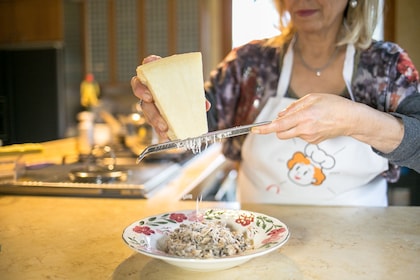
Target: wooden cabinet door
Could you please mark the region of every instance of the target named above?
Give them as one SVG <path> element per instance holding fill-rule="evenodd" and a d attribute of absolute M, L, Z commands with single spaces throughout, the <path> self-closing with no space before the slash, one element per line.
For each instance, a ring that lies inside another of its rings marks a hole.
<path fill-rule="evenodd" d="M 62 1 L 54 0 L 0 0 L 0 43 L 17 43 L 38 42 L 61 41 L 63 40 L 63 18 Z"/>

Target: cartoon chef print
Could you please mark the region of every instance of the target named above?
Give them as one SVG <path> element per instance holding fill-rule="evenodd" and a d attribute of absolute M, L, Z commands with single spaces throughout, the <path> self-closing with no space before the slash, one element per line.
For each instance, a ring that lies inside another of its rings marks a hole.
<path fill-rule="evenodd" d="M 304 153 L 300 152 L 296 152 L 291 159 L 287 162 L 288 172 L 288 176 L 290 180 L 298 185 L 303 186 L 308 186 L 312 185 L 317 186 L 321 185 L 326 178 L 326 176 L 323 170 L 328 169 L 332 169 L 335 164 L 335 159 L 317 146 L 313 144 L 307 144 L 304 150 Z"/>

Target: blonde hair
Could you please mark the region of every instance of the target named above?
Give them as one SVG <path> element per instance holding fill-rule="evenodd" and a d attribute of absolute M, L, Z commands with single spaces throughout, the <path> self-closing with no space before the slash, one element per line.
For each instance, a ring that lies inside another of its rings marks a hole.
<path fill-rule="evenodd" d="M 377 24 L 377 21 L 379 4 L 378 0 L 358 0 L 358 5 L 354 8 L 350 7 L 348 3 L 344 15 L 341 32 L 342 34 L 337 43 L 338 46 L 345 45 L 350 43 L 354 44 L 356 48 L 364 49 L 368 48 L 372 42 L 372 36 Z M 279 14 L 279 29 L 281 34 L 268 40 L 267 44 L 273 46 L 281 46 L 286 42 L 290 41 L 296 31 L 293 23 L 289 19 L 290 17 L 287 10 L 285 10 L 283 0 L 273 0 L 274 4 Z"/>

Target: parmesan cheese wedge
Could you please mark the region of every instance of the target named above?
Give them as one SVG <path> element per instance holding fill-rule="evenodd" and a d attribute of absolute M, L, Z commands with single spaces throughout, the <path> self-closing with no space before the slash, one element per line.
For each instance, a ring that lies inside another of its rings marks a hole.
<path fill-rule="evenodd" d="M 193 52 L 192 53 L 178 54 L 167 57 L 141 65 L 137 67 L 137 75 L 141 82 L 148 87 L 154 99 L 156 105 L 169 127 L 168 136 L 171 140 L 184 139 L 191 137 L 196 137 L 208 132 L 207 119 L 205 105 L 204 82 L 203 78 L 202 57 L 200 52 Z"/>

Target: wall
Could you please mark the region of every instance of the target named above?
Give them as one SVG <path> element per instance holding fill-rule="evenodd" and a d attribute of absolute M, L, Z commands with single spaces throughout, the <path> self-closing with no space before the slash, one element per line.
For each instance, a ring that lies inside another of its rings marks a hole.
<path fill-rule="evenodd" d="M 391 33 L 393 33 L 393 40 L 408 52 L 409 55 L 418 71 L 420 71 L 420 18 L 418 14 L 420 10 L 420 1 L 416 0 L 386 0 L 391 1 L 394 8 L 394 25 L 392 28 Z M 389 184 L 390 196 L 390 205 L 411 205 L 420 206 L 420 174 L 412 170 L 406 169 L 404 167 L 399 181 L 393 184 Z"/>
<path fill-rule="evenodd" d="M 200 45 L 203 56 L 203 68 L 204 79 L 208 79 L 211 70 L 213 70 L 226 54 L 222 52 L 221 47 L 222 34 L 220 33 L 222 21 L 221 18 L 222 16 L 220 11 L 222 7 L 219 1 L 205 0 L 201 2 L 201 33 L 202 33 Z"/>
<path fill-rule="evenodd" d="M 401 1 L 395 1 L 395 42 L 397 43 L 407 51 L 410 57 L 413 61 L 417 69 L 420 70 L 420 18 L 419 14 L 420 8 L 420 1 L 416 0 L 405 0 Z"/>

